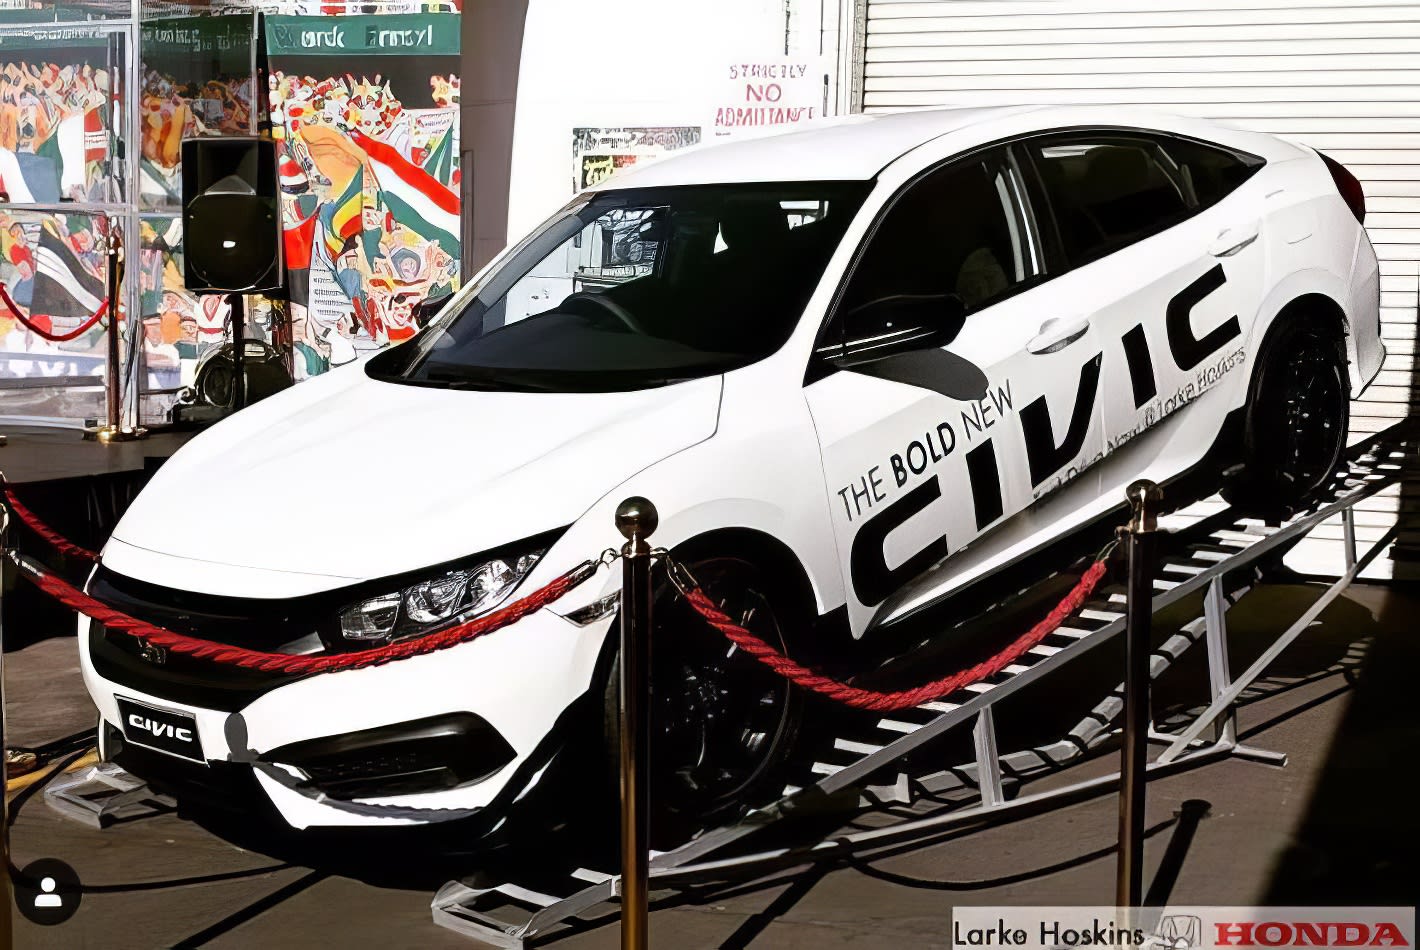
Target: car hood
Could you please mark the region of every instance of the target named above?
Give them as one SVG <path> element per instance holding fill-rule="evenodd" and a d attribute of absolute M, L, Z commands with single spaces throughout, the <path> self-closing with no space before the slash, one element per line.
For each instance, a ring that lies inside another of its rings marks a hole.
<path fill-rule="evenodd" d="M 118 523 L 111 548 L 118 562 L 184 559 L 258 570 L 322 576 L 342 582 L 378 578 L 451 560 L 572 523 L 601 497 L 642 469 L 711 436 L 717 426 L 722 380 L 719 376 L 636 392 L 559 394 L 456 391 L 379 382 L 350 366 L 272 397 L 201 433 L 165 463 Z M 617 540 L 608 523 L 608 544 Z"/>

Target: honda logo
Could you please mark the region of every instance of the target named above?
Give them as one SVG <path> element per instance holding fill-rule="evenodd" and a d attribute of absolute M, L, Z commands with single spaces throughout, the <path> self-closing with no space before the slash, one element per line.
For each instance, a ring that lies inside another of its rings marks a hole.
<path fill-rule="evenodd" d="M 139 640 L 139 656 L 144 660 L 155 665 L 163 665 L 167 662 L 168 652 L 165 648 L 152 645 L 147 640 Z"/>

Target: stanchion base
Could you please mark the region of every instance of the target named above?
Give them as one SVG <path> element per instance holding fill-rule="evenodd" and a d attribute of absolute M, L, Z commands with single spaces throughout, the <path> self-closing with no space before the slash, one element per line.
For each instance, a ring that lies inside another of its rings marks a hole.
<path fill-rule="evenodd" d="M 5 751 L 4 776 L 6 780 L 19 777 L 35 771 L 39 766 L 39 760 L 35 753 L 29 751 L 16 749 L 9 749 Z"/>
<path fill-rule="evenodd" d="M 135 441 L 148 438 L 149 432 L 145 427 L 119 427 L 106 425 L 84 429 L 84 436 L 85 440 L 95 440 L 104 444 Z"/>
<path fill-rule="evenodd" d="M 176 802 L 169 797 L 153 792 L 146 783 L 112 763 L 100 763 L 70 777 L 56 778 L 45 788 L 44 797 L 47 804 L 62 815 L 100 830 L 115 821 L 158 814 L 176 808 Z"/>
<path fill-rule="evenodd" d="M 1254 747 L 1242 744 L 1235 744 L 1232 749 L 1232 754 L 1239 758 L 1281 768 L 1288 764 L 1288 757 L 1286 753 Z"/>

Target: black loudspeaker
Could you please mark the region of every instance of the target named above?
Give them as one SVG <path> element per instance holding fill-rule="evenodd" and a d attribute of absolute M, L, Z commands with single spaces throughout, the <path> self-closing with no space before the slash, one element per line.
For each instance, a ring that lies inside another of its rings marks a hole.
<path fill-rule="evenodd" d="M 275 149 L 273 141 L 250 137 L 203 137 L 183 140 L 181 148 L 184 270 L 186 290 L 196 293 L 226 292 L 271 293 L 283 289 L 281 225 Z"/>

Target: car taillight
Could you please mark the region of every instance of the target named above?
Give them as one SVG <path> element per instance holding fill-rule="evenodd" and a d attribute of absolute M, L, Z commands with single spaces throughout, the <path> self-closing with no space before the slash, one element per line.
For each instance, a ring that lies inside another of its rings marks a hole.
<path fill-rule="evenodd" d="M 1322 153 L 1318 152 L 1326 166 L 1341 196 L 1351 210 L 1358 222 L 1364 223 L 1366 208 L 1364 190 L 1359 180 L 1346 169 L 1342 164 Z"/>

